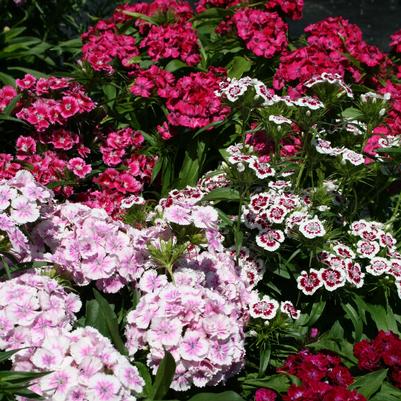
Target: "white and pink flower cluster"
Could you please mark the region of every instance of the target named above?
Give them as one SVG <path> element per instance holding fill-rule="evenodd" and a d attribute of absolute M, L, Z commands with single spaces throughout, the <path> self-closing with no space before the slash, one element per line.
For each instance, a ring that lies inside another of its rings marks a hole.
<path fill-rule="evenodd" d="M 75 314 L 81 309 L 81 301 L 76 294 L 68 293 L 53 279 L 29 271 L 18 277 L 0 283 L 0 349 L 17 349 L 25 347 L 34 347 L 39 346 L 48 333 L 56 329 L 70 330 L 75 320 Z"/>
<path fill-rule="evenodd" d="M 156 210 L 161 213 L 165 221 L 183 226 L 192 225 L 200 229 L 204 232 L 209 250 L 222 251 L 223 247 L 222 242 L 223 238 L 220 233 L 218 224 L 219 218 L 217 210 L 209 205 L 205 206 L 199 205 L 207 190 L 203 190 L 198 187 L 187 187 L 181 190 L 173 190 L 168 194 L 167 198 L 161 200 Z"/>
<path fill-rule="evenodd" d="M 140 349 L 149 349 L 148 364 L 155 372 L 166 350 L 171 352 L 177 364 L 176 373 L 171 387 L 178 391 L 186 391 L 193 385 L 200 387 L 216 384 L 235 374 L 243 365 L 245 353 L 244 342 L 244 326 L 248 317 L 247 309 L 250 298 L 250 293 L 241 279 L 230 255 L 226 254 L 213 255 L 205 252 L 195 257 L 189 257 L 181 261 L 173 276 L 173 282 L 168 282 L 166 276 L 158 274 L 154 271 L 145 272 L 139 285 L 144 294 L 135 310 L 129 313 L 127 318 L 128 324 L 126 328 L 127 346 L 131 355 Z"/>
<path fill-rule="evenodd" d="M 86 285 L 93 280 L 103 292 L 115 293 L 129 282 L 134 282 L 142 275 L 148 255 L 146 245 L 151 237 L 155 237 L 159 226 L 155 226 L 149 229 L 138 230 L 119 221 L 115 221 L 102 209 L 93 209 L 81 204 L 64 203 L 58 206 L 52 216 L 40 223 L 34 230 L 36 237 L 40 238 L 46 246 L 50 248 L 50 252 L 43 255 L 45 259 L 59 266 L 60 271 L 67 273 L 79 285 Z"/>
<path fill-rule="evenodd" d="M 310 201 L 308 197 L 304 197 L 272 187 L 268 191 L 255 194 L 250 197 L 249 204 L 243 208 L 242 219 L 246 226 L 251 229 L 256 229 L 260 232 L 256 235 L 256 242 L 258 246 L 270 252 L 277 251 L 285 240 L 285 234 L 288 236 L 293 236 L 300 233 L 304 239 L 313 239 L 323 237 L 326 233 L 323 223 L 315 216 L 311 215 L 310 208 Z"/>
<path fill-rule="evenodd" d="M 323 287 L 328 291 L 333 291 L 348 284 L 354 287 L 359 288 L 364 285 L 366 274 L 377 277 L 385 274 L 394 278 L 397 289 L 400 296 L 401 280 L 401 256 L 395 249 L 396 240 L 381 223 L 363 220 L 359 220 L 351 223 L 349 232 L 352 237 L 352 243 L 347 245 L 340 242 L 336 242 L 332 244 L 330 249 L 321 253 L 319 259 L 326 266 L 318 270 L 310 268 L 309 272 L 303 270 L 297 280 L 299 289 L 306 295 L 313 295 L 319 288 Z"/>
<path fill-rule="evenodd" d="M 340 88 L 340 92 L 338 93 L 338 97 L 344 94 L 348 97 L 353 98 L 353 93 L 350 87 L 346 85 L 341 75 L 336 73 L 323 72 L 322 74 L 314 77 L 304 83 L 304 87 L 311 88 L 315 86 L 315 85 L 324 84 L 336 85 Z"/>
<path fill-rule="evenodd" d="M 247 167 L 253 171 L 259 179 L 264 179 L 276 176 L 276 171 L 272 168 L 270 163 L 260 161 L 258 157 L 252 153 L 252 149 L 250 146 L 241 144 L 236 144 L 227 148 L 226 150 L 229 154 L 228 161 L 231 165 L 235 165 L 239 172 L 243 172 L 245 169 Z"/>
<path fill-rule="evenodd" d="M 293 106 L 304 107 L 314 111 L 325 107 L 319 99 L 307 96 L 300 97 L 297 99 L 293 99 L 288 96 L 280 96 L 275 94 L 273 89 L 267 88 L 265 84 L 257 79 L 246 77 L 238 79 L 234 78 L 229 78 L 219 83 L 219 90 L 215 91 L 216 96 L 224 98 L 231 102 L 235 102 L 241 98 L 246 93 L 248 89 L 252 88 L 254 90 L 256 99 L 261 98 L 264 106 L 270 106 L 282 102 L 291 108 Z"/>
<path fill-rule="evenodd" d="M 13 179 L 0 181 L 0 231 L 6 234 L 9 242 L 9 252 L 20 261 L 30 261 L 33 250 L 29 241 L 22 229 L 24 225 L 37 222 L 45 210 L 51 203 L 53 199 L 53 192 L 44 186 L 37 183 L 31 173 L 25 170 L 18 171 Z"/>
<path fill-rule="evenodd" d="M 19 371 L 52 372 L 35 381 L 30 389 L 41 396 L 46 400 L 67 401 L 136 401 L 136 395 L 141 393 L 144 385 L 144 380 L 140 375 L 137 368 L 129 363 L 128 359 L 116 351 L 109 340 L 92 327 L 84 327 L 70 332 L 65 330 L 55 330 L 44 338 L 39 346 L 20 351 L 14 357 L 13 369 Z"/>

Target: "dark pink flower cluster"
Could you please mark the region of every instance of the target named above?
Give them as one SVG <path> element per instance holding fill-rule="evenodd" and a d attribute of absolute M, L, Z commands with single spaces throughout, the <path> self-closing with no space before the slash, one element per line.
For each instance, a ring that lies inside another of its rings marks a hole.
<path fill-rule="evenodd" d="M 363 78 L 363 70 L 369 68 L 375 68 L 375 76 L 371 79 L 374 85 L 379 84 L 379 79 L 387 76 L 389 69 L 393 67 L 390 59 L 376 47 L 368 44 L 362 39 L 362 32 L 358 26 L 350 23 L 341 17 L 330 17 L 315 24 L 310 25 L 304 30 L 308 35 L 308 46 L 282 55 L 281 62 L 274 79 L 274 87 L 279 90 L 287 83 L 296 83 L 301 84 L 311 78 L 324 72 L 336 73 L 344 76 L 345 72 L 350 73 L 356 82 L 361 82 Z M 360 63 L 361 67 L 357 68 L 349 59 L 348 54 Z"/>
<path fill-rule="evenodd" d="M 8 85 L 7 85 L 0 89 L 0 113 L 3 112 L 13 98 L 17 96 L 17 92 L 16 91 L 12 86 Z"/>
<path fill-rule="evenodd" d="M 401 131 L 401 84 L 392 82 L 388 80 L 384 86 L 378 90 L 380 94 L 390 93 L 391 97 L 389 102 L 391 107 L 386 113 L 386 117 L 382 126 L 378 127 L 377 126 L 373 133 L 380 135 L 385 135 L 399 136 Z M 401 78 L 401 72 L 400 75 Z"/>
<path fill-rule="evenodd" d="M 30 74 L 26 74 L 23 79 L 17 79 L 16 82 L 18 89 L 18 93 L 22 95 L 16 116 L 18 118 L 25 121 L 34 126 L 37 131 L 42 132 L 52 126 L 60 125 L 64 125 L 70 118 L 80 114 L 86 113 L 94 109 L 95 104 L 86 94 L 83 87 L 78 83 L 66 78 L 61 78 L 53 77 L 37 79 Z"/>
<path fill-rule="evenodd" d="M 192 30 L 190 24 L 185 24 L 192 15 L 191 7 L 186 1 L 176 0 L 156 0 L 149 4 L 145 3 L 140 3 L 132 5 L 125 4 L 117 7 L 112 17 L 106 20 L 99 21 L 94 27 L 90 27 L 81 37 L 84 44 L 82 49 L 83 55 L 83 60 L 88 62 L 95 71 L 104 71 L 108 73 L 113 73 L 115 68 L 115 61 L 118 60 L 124 68 L 135 68 L 135 64 L 131 62 L 132 58 L 140 54 L 135 38 L 120 31 L 121 25 L 135 18 L 128 13 L 138 13 L 152 17 L 162 14 L 168 14 L 169 18 L 174 17 L 174 23 L 170 25 L 153 25 L 137 17 L 134 23 L 140 34 L 145 36 L 145 41 L 141 42 L 141 47 L 147 47 L 149 56 L 155 59 L 175 57 L 178 53 L 181 59 L 191 65 L 197 64 L 200 59 L 198 51 L 196 32 Z"/>
<path fill-rule="evenodd" d="M 149 69 L 145 70 L 141 69 L 129 73 L 129 76 L 134 76 L 136 81 L 131 85 L 130 90 L 133 95 L 147 98 L 156 95 L 163 98 L 167 98 L 171 96 L 173 89 L 174 91 L 175 78 L 173 74 L 153 64 Z"/>
<path fill-rule="evenodd" d="M 230 107 L 224 105 L 218 96 L 214 93 L 219 87 L 219 83 L 225 75 L 225 70 L 220 68 L 210 68 L 208 72 L 200 72 L 192 73 L 177 80 L 174 90 L 169 97 L 166 104 L 169 111 L 168 120 L 171 125 L 193 128 L 197 128 L 204 127 L 211 123 L 224 120 L 230 111 Z"/>
<path fill-rule="evenodd" d="M 104 21 L 99 21 L 95 27 L 91 27 L 89 31 L 83 34 L 81 38 L 84 44 L 82 48 L 83 60 L 88 62 L 95 71 L 104 71 L 111 74 L 114 70 L 112 64 L 115 59 L 119 60 L 123 66 L 128 68 L 132 66 L 130 60 L 139 54 L 135 39 L 131 36 L 118 33 L 117 27 L 112 23 L 107 23 Z"/>
<path fill-rule="evenodd" d="M 265 5 L 266 8 L 270 10 L 272 9 L 281 11 L 285 15 L 294 20 L 298 20 L 302 18 L 302 12 L 304 4 L 304 0 L 269 0 Z"/>
<path fill-rule="evenodd" d="M 395 53 L 401 53 L 401 30 L 400 30 L 391 35 L 391 40 L 390 45 L 392 49 Z"/>
<path fill-rule="evenodd" d="M 146 48 L 148 54 L 152 60 L 157 61 L 161 59 L 168 59 L 170 58 L 179 59 L 191 66 L 194 66 L 199 63 L 201 59 L 199 51 L 198 39 L 197 35 L 190 22 L 186 22 L 185 24 L 179 23 L 164 25 L 153 25 L 147 35 L 142 41 L 140 47 L 142 48 Z"/>
<path fill-rule="evenodd" d="M 276 12 L 269 12 L 248 8 L 238 10 L 233 17 L 233 20 L 239 37 L 244 40 L 247 48 L 257 56 L 267 58 L 271 58 L 277 54 L 281 53 L 287 46 L 287 34 L 288 26 L 280 17 Z"/>
<path fill-rule="evenodd" d="M 363 370 L 372 371 L 384 368 L 389 368 L 390 370 L 389 374 L 394 385 L 401 389 L 401 340 L 398 336 L 391 332 L 380 331 L 374 340 L 362 340 L 354 345 L 354 354 L 358 359 L 358 367 Z"/>
<path fill-rule="evenodd" d="M 270 389 L 264 388 L 259 388 L 255 393 L 255 401 L 275 401 L 277 397 L 277 393 L 274 391 Z"/>
<path fill-rule="evenodd" d="M 303 350 L 296 354 L 288 357 L 280 371 L 296 376 L 302 381 L 301 385 L 292 384 L 288 390 L 287 394 L 283 396 L 283 401 L 367 401 L 364 396 L 355 391 L 348 390 L 348 386 L 353 383 L 354 379 L 349 369 L 342 365 L 340 358 L 331 354 L 322 352 L 315 354 L 308 350 Z"/>

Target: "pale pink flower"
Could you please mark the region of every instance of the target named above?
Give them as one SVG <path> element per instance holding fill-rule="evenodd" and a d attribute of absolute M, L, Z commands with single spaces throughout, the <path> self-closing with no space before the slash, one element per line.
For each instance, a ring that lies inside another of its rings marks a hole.
<path fill-rule="evenodd" d="M 191 331 L 187 331 L 184 336 L 180 344 L 180 354 L 183 359 L 190 361 L 200 361 L 204 359 L 208 353 L 209 349 L 209 345 L 207 340 L 202 337 L 202 332 Z"/>
<path fill-rule="evenodd" d="M 102 401 L 114 401 L 115 397 L 119 390 L 121 386 L 120 382 L 113 376 L 102 373 L 99 373 L 92 377 L 89 383 L 89 388 L 91 388 L 93 392 L 94 397 L 91 399 Z"/>
<path fill-rule="evenodd" d="M 180 340 L 182 329 L 182 323 L 177 318 L 173 319 L 166 319 L 160 318 L 158 319 L 154 319 L 151 324 L 151 331 L 149 332 L 148 339 L 151 344 L 155 344 L 169 346 L 174 346 L 178 345 Z"/>
<path fill-rule="evenodd" d="M 187 209 L 177 205 L 172 205 L 164 210 L 164 217 L 167 221 L 181 225 L 187 225 L 191 224 L 192 220 L 191 219 L 190 210 Z"/>
<path fill-rule="evenodd" d="M 34 222 L 39 218 L 40 214 L 39 210 L 36 203 L 32 202 L 27 198 L 23 196 L 15 197 L 11 202 L 12 209 L 11 210 L 10 217 L 18 224 L 25 224 L 29 222 Z"/>
<path fill-rule="evenodd" d="M 210 206 L 198 206 L 200 207 L 195 207 L 192 212 L 192 216 L 194 223 L 195 227 L 202 228 L 209 228 L 214 226 L 218 220 L 218 214 L 215 208 L 214 208 Z"/>

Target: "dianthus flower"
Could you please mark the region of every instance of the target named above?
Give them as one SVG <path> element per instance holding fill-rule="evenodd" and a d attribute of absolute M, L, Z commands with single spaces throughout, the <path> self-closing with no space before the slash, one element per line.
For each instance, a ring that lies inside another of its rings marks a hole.
<path fill-rule="evenodd" d="M 6 108 L 13 98 L 17 96 L 17 92 L 12 86 L 8 85 L 4 86 L 5 87 L 0 88 L 0 113 L 4 111 L 5 107 Z"/>
<path fill-rule="evenodd" d="M 395 53 L 401 53 L 401 30 L 391 35 L 391 40 L 390 45 L 392 49 Z"/>
<path fill-rule="evenodd" d="M 23 226 L 36 222 L 43 216 L 46 206 L 50 205 L 53 199 L 53 192 L 49 190 L 35 181 L 31 173 L 25 170 L 19 170 L 14 177 L 8 180 L 0 181 L 0 230 L 7 235 L 6 241 L 10 241 L 6 247 L 7 251 L 20 261 L 31 261 L 32 250 L 29 240 L 22 230 Z"/>
<path fill-rule="evenodd" d="M 280 11 L 286 16 L 287 16 L 293 20 L 298 20 L 302 18 L 302 12 L 304 4 L 304 0 L 270 0 L 266 2 L 265 6 L 268 10 L 272 9 Z"/>
<path fill-rule="evenodd" d="M 75 314 L 81 309 L 81 302 L 78 295 L 66 292 L 64 288 L 53 279 L 32 272 L 28 272 L 0 284 L 0 348 L 9 350 L 27 347 L 37 347 L 42 343 L 48 332 L 58 329 L 69 330 L 76 319 Z"/>
<path fill-rule="evenodd" d="M 266 58 L 271 58 L 277 54 L 281 53 L 287 46 L 287 31 L 288 27 L 276 12 L 268 12 L 245 8 L 238 11 L 234 14 L 233 18 L 237 31 L 239 37 L 245 41 L 246 47 L 256 55 Z"/>
<path fill-rule="evenodd" d="M 58 266 L 60 271 L 66 273 L 79 285 L 85 285 L 94 280 L 98 287 L 106 292 L 115 293 L 127 283 L 137 280 L 144 271 L 145 261 L 140 262 L 147 254 L 146 243 L 151 235 L 156 235 L 159 229 L 155 227 L 148 230 L 140 231 L 122 223 L 111 219 L 103 209 L 95 209 L 79 204 L 66 203 L 58 206 L 54 213 L 48 218 L 35 227 L 35 235 L 39 238 L 50 248 L 50 252 L 43 255 L 45 259 L 50 261 Z"/>
<path fill-rule="evenodd" d="M 199 63 L 201 58 L 199 52 L 198 40 L 196 32 L 190 23 L 188 22 L 184 24 L 180 23 L 156 26 L 158 25 L 153 25 L 147 35 L 142 41 L 140 47 L 142 48 L 146 48 L 148 54 L 152 60 L 157 61 L 161 59 L 179 59 L 191 66 L 194 66 Z"/>
<path fill-rule="evenodd" d="M 211 68 L 208 73 L 200 72 L 192 73 L 179 79 L 174 87 L 174 91 L 169 97 L 166 105 L 169 111 L 168 120 L 171 125 L 176 126 L 182 126 L 192 128 L 199 128 L 204 127 L 211 123 L 223 120 L 230 113 L 230 108 L 222 104 L 221 100 L 214 93 L 218 88 L 218 84 L 225 71 L 215 68 Z"/>
<path fill-rule="evenodd" d="M 182 263 L 184 267 L 178 267 L 174 274 L 174 283 L 168 282 L 166 276 L 157 275 L 156 271 L 149 271 L 145 273 L 139 284 L 144 294 L 135 310 L 129 313 L 127 318 L 128 324 L 126 328 L 127 344 L 130 354 L 134 354 L 137 350 L 149 347 L 148 364 L 155 372 L 166 350 L 171 352 L 178 366 L 171 387 L 178 391 L 188 390 L 191 386 L 202 387 L 206 385 L 214 385 L 238 372 L 244 361 L 244 334 L 243 329 L 247 319 L 246 306 L 249 296 L 244 285 L 237 274 L 231 257 L 227 255 L 214 256 L 203 252 L 196 259 L 190 258 Z"/>
<path fill-rule="evenodd" d="M 54 330 L 49 332 L 41 342 L 39 346 L 17 353 L 13 365 L 13 370 L 39 372 L 52 372 L 39 379 L 36 379 L 30 389 L 48 401 L 58 399 L 113 401 L 136 400 L 135 396 L 141 393 L 145 383 L 137 368 L 131 365 L 127 358 L 122 355 L 114 348 L 109 339 L 100 334 L 97 330 L 91 327 L 85 327 L 69 332 L 65 330 Z"/>

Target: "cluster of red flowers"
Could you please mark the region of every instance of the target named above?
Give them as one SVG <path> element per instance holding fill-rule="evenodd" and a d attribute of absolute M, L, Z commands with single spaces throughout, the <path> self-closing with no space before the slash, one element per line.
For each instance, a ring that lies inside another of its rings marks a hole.
<path fill-rule="evenodd" d="M 199 52 L 198 39 L 197 35 L 190 22 L 186 22 L 185 24 L 177 23 L 159 26 L 153 25 L 147 35 L 142 41 L 140 47 L 143 48 L 147 48 L 147 52 L 151 59 L 155 61 L 162 59 L 179 59 L 191 66 L 197 65 L 201 59 Z"/>
<path fill-rule="evenodd" d="M 197 64 L 200 60 L 197 34 L 193 29 L 191 23 L 187 22 L 192 15 L 192 11 L 189 3 L 179 0 L 157 0 L 149 4 L 143 3 L 132 5 L 125 4 L 117 8 L 111 18 L 100 21 L 81 36 L 83 43 L 83 60 L 88 62 L 95 71 L 104 71 L 110 73 L 114 71 L 113 62 L 118 59 L 122 66 L 131 69 L 136 66 L 131 62 L 132 58 L 140 54 L 138 47 L 147 49 L 147 53 L 153 60 L 157 61 L 161 59 L 178 58 L 192 66 Z M 167 21 L 173 16 L 174 22 L 161 25 L 153 25 L 141 19 L 136 19 L 134 25 L 140 34 L 144 36 L 143 40 L 138 44 L 133 36 L 120 32 L 121 25 L 134 18 L 128 13 L 139 13 L 151 17 L 163 14 L 168 14 Z"/>
<path fill-rule="evenodd" d="M 24 78 L 16 80 L 18 91 L 10 87 L 3 87 L 0 91 L 7 95 L 7 103 L 19 93 L 21 96 L 13 112 L 18 118 L 25 120 L 32 125 L 33 129 L 29 136 L 19 136 L 16 141 L 16 155 L 0 154 L 0 179 L 11 179 L 20 169 L 29 168 L 37 181 L 44 185 L 51 185 L 56 193 L 64 197 L 88 203 L 92 206 L 105 208 L 110 215 L 117 216 L 121 211 L 121 202 L 132 195 L 137 195 L 142 191 L 144 183 L 150 180 L 155 161 L 155 157 L 149 157 L 139 153 L 144 138 L 140 132 L 127 128 L 103 134 L 100 130 L 93 130 L 90 142 L 85 145 L 86 138 L 81 131 L 78 116 L 93 109 L 96 105 L 84 92 L 81 86 L 70 80 L 54 77 L 37 79 L 27 73 Z M 83 186 L 87 190 L 79 192 Z"/>
<path fill-rule="evenodd" d="M 350 23 L 341 17 L 330 17 L 315 24 L 309 25 L 306 29 L 308 46 L 283 54 L 280 59 L 280 64 L 274 78 L 274 87 L 279 90 L 287 84 L 295 84 L 300 90 L 302 84 L 314 76 L 319 75 L 323 72 L 334 72 L 343 76 L 347 71 L 356 82 L 361 82 L 363 78 L 363 69 L 376 68 L 376 72 L 372 83 L 377 85 L 380 79 L 387 76 L 387 70 L 393 66 L 390 59 L 376 47 L 368 44 L 362 39 L 362 32 L 358 26 Z M 357 68 L 345 54 L 349 54 L 359 62 L 361 67 Z"/>
<path fill-rule="evenodd" d="M 238 35 L 245 43 L 247 48 L 257 56 L 267 58 L 271 58 L 277 54 L 281 53 L 287 46 L 287 34 L 288 26 L 280 17 L 276 12 L 268 12 L 249 8 L 245 8 L 236 12 L 233 19 Z"/>
<path fill-rule="evenodd" d="M 288 390 L 287 394 L 283 396 L 283 401 L 367 401 L 364 396 L 355 391 L 348 390 L 348 386 L 353 383 L 354 379 L 349 369 L 342 365 L 340 358 L 329 353 L 320 353 L 314 354 L 308 350 L 303 350 L 296 354 L 288 357 L 284 365 L 279 371 L 291 374 L 297 377 L 302 381 L 301 385 L 292 384 Z"/>
<path fill-rule="evenodd" d="M 294 20 L 298 20 L 302 18 L 302 12 L 304 4 L 304 0 L 270 0 L 266 2 L 265 7 L 270 10 L 272 9 L 275 10 L 280 11 L 290 18 Z"/>
<path fill-rule="evenodd" d="M 374 340 L 362 340 L 354 345 L 354 354 L 358 359 L 358 367 L 363 370 L 372 371 L 384 368 L 389 368 L 390 370 L 389 374 L 391 379 L 396 387 L 401 388 L 401 340 L 398 336 L 391 332 L 380 331 Z"/>
<path fill-rule="evenodd" d="M 70 118 L 83 113 L 91 111 L 95 106 L 94 102 L 86 95 L 83 87 L 79 84 L 66 78 L 60 78 L 54 77 L 37 79 L 30 74 L 26 74 L 24 78 L 16 80 L 18 91 L 22 97 L 17 107 L 16 117 L 27 122 L 35 127 L 36 131 L 43 132 L 51 126 L 60 125 L 65 125 Z"/>
<path fill-rule="evenodd" d="M 224 120 L 230 111 L 230 107 L 223 104 L 219 97 L 216 96 L 215 92 L 219 87 L 219 83 L 225 76 L 225 70 L 220 68 L 215 68 L 211 67 L 208 72 L 200 72 L 192 73 L 177 80 L 174 90 L 170 94 L 167 100 L 166 106 L 170 112 L 168 116 L 169 123 L 174 126 L 180 126 L 192 128 L 197 128 L 204 127 L 211 123 Z"/>

